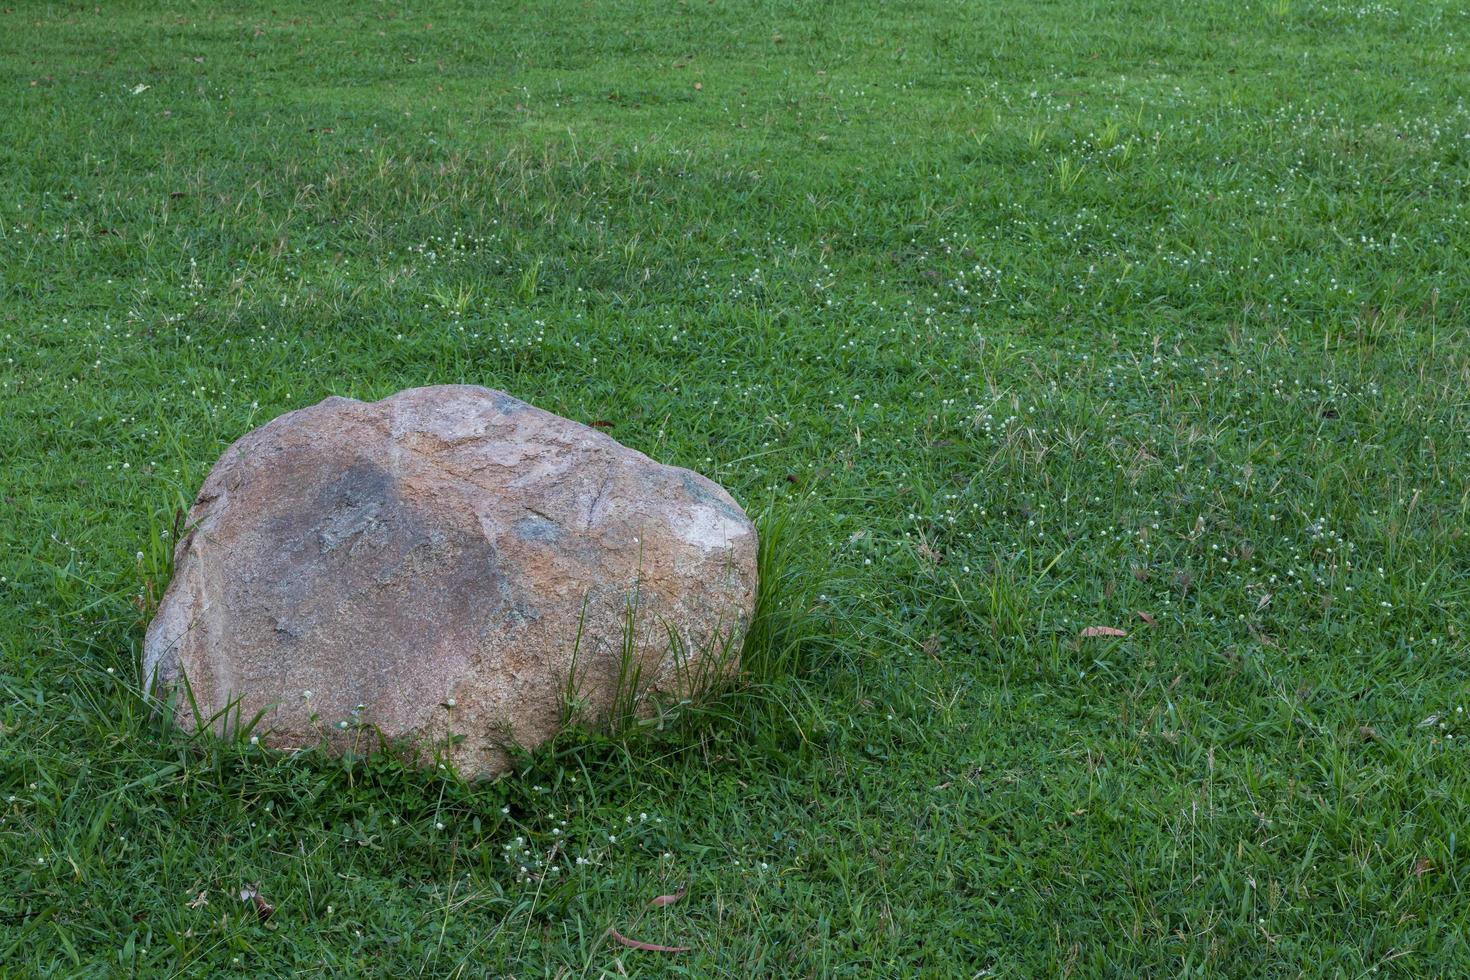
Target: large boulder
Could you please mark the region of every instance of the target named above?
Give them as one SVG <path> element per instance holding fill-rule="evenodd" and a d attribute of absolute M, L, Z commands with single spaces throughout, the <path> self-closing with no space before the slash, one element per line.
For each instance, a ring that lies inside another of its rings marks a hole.
<path fill-rule="evenodd" d="M 374 404 L 336 397 L 277 418 L 235 442 L 213 468 L 188 516 L 187 533 L 176 543 L 174 576 L 146 633 L 143 668 L 149 689 L 160 698 L 172 688 L 176 719 L 187 728 L 204 721 L 222 732 L 259 717 L 255 730 L 267 745 L 369 749 L 380 735 L 417 743 L 424 759 L 445 751 L 466 775 L 491 775 L 506 768 L 510 743 L 531 747 L 552 736 L 567 719 L 569 701 L 592 720 L 693 694 L 733 669 L 754 606 L 757 534 L 744 512 L 721 487 L 691 471 L 660 464 L 597 431 L 479 386 L 441 386 L 406 390 Z"/>

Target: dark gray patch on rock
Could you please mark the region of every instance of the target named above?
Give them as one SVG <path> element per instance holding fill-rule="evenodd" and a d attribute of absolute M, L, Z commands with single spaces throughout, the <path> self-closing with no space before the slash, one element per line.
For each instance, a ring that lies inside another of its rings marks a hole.
<path fill-rule="evenodd" d="M 524 540 L 553 543 L 561 538 L 561 529 L 557 523 L 541 515 L 531 515 L 520 519 L 514 525 L 517 536 Z"/>

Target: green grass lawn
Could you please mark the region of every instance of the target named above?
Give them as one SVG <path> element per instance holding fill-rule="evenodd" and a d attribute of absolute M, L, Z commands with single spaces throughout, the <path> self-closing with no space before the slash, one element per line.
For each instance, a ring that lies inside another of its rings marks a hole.
<path fill-rule="evenodd" d="M 22 0 L 0 10 L 0 967 L 4 975 L 639 975 L 1463 975 L 1470 971 L 1470 542 L 1470 9 L 1452 0 L 721 2 L 49 5 Z M 229 441 L 278 414 L 336 394 L 368 399 L 446 381 L 495 386 L 717 480 L 781 534 L 783 623 L 806 636 L 789 671 L 647 739 L 569 738 L 501 781 L 476 786 L 379 757 L 340 762 L 182 736 L 155 721 L 138 697 L 141 631 L 166 572 L 173 518 Z M 608 932 L 690 948 L 686 954 L 628 950 Z M 238 897 L 249 883 L 277 909 L 266 921 Z"/>

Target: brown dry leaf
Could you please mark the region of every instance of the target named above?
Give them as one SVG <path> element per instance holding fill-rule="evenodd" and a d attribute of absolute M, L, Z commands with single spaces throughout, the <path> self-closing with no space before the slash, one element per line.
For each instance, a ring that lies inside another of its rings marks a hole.
<path fill-rule="evenodd" d="M 943 558 L 942 554 L 934 549 L 924 540 L 920 539 L 916 545 L 916 550 L 921 558 L 931 564 L 938 564 L 942 562 Z"/>
<path fill-rule="evenodd" d="M 1136 611 L 1137 617 L 1145 623 L 1151 625 L 1155 625 L 1155 618 L 1149 613 L 1142 611 Z"/>
<path fill-rule="evenodd" d="M 661 895 L 656 897 L 651 900 L 652 905 L 658 907 L 662 907 L 670 905 L 682 899 L 687 894 L 687 886 L 681 886 L 677 891 L 671 894 Z"/>
<path fill-rule="evenodd" d="M 1084 638 L 1103 637 L 1126 637 L 1127 633 L 1123 630 L 1112 627 L 1100 626 L 1090 626 L 1081 631 L 1080 636 Z"/>
<path fill-rule="evenodd" d="M 1415 876 L 1421 878 L 1428 872 L 1433 870 L 1433 864 L 1426 858 L 1421 858 L 1416 863 L 1414 870 Z"/>
<path fill-rule="evenodd" d="M 258 917 L 262 921 L 269 919 L 274 913 L 275 907 L 266 901 L 260 894 L 257 885 L 247 885 L 240 890 L 240 900 L 253 905 Z"/>
<path fill-rule="evenodd" d="M 691 951 L 692 947 L 685 947 L 667 946 L 643 942 L 630 939 L 622 935 L 614 928 L 609 928 L 609 935 L 620 944 L 626 947 L 634 949 L 657 952 L 679 953 Z"/>

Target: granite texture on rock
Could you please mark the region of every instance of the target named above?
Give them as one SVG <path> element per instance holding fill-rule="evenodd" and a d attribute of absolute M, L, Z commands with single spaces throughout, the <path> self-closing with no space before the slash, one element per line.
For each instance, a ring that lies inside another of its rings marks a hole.
<path fill-rule="evenodd" d="M 562 722 L 570 677 L 577 699 L 592 718 L 610 709 L 628 634 L 645 695 L 685 696 L 713 672 L 728 671 L 754 610 L 757 533 L 724 489 L 694 472 L 660 464 L 603 434 L 495 391 L 469 385 L 410 389 L 373 404 L 337 397 L 282 416 L 238 439 L 214 466 L 188 516 L 187 531 L 175 545 L 175 574 L 146 633 L 143 674 L 155 696 L 176 687 L 175 718 L 188 728 L 196 711 L 222 731 L 262 713 L 257 730 L 270 746 L 366 747 L 379 734 L 430 748 L 444 745 L 466 775 L 490 775 L 505 769 L 509 742 L 531 747 L 552 736 Z M 185 674 L 195 707 L 181 693 Z"/>

